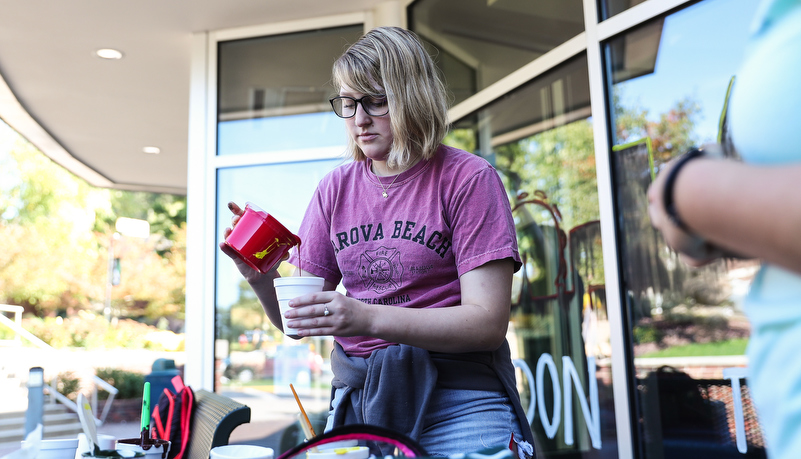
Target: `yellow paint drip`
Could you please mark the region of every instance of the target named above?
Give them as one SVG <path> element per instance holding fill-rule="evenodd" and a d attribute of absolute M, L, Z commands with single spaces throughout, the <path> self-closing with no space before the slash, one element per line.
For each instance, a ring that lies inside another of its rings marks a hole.
<path fill-rule="evenodd" d="M 362 447 L 356 446 L 354 447 L 336 448 L 332 450 L 326 450 L 326 452 L 334 452 L 335 454 L 342 455 L 346 454 L 349 452 L 353 451 L 357 451 Z"/>
<path fill-rule="evenodd" d="M 258 252 L 254 253 L 254 258 L 262 259 L 277 248 L 281 246 L 293 246 L 289 243 L 283 243 L 277 238 L 275 238 L 275 242 L 269 245 L 265 250 Z"/>

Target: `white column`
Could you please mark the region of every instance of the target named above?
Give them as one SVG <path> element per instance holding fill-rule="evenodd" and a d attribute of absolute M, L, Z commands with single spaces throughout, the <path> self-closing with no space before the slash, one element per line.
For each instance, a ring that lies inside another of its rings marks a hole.
<path fill-rule="evenodd" d="M 405 9 L 399 0 L 392 0 L 376 4 L 373 9 L 373 17 L 371 27 L 390 26 L 405 27 Z"/>
<path fill-rule="evenodd" d="M 611 332 L 610 340 L 612 349 L 612 371 L 616 426 L 619 458 L 626 459 L 634 457 L 631 419 L 631 407 L 629 403 L 629 380 L 627 372 L 624 311 L 625 305 L 621 294 L 618 264 L 618 250 L 614 224 L 615 220 L 612 187 L 613 189 L 609 151 L 610 140 L 608 134 L 607 101 L 605 92 L 604 73 L 598 29 L 598 13 L 596 0 L 583 0 L 588 68 L 592 114 L 598 192 L 601 221 L 601 231 L 603 251 L 607 306 Z"/>
<path fill-rule="evenodd" d="M 199 32 L 192 37 L 192 52 L 190 86 L 188 149 L 187 205 L 187 243 L 185 321 L 185 350 L 186 360 L 184 376 L 186 383 L 196 389 L 213 389 L 214 374 L 213 361 L 214 313 L 213 292 L 214 257 L 204 246 L 212 235 L 207 234 L 215 227 L 206 223 L 214 207 L 208 205 L 209 194 L 215 191 L 208 182 L 207 120 L 208 116 L 208 34 Z"/>

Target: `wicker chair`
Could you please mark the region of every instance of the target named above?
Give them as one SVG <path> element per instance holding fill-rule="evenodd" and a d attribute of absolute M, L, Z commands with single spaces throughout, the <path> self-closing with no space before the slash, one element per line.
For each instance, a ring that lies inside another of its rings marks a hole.
<path fill-rule="evenodd" d="M 201 389 L 194 392 L 194 408 L 192 417 L 187 459 L 208 459 L 211 448 L 228 444 L 230 435 L 235 428 L 241 424 L 250 422 L 251 416 L 251 411 L 250 407 L 218 394 Z"/>

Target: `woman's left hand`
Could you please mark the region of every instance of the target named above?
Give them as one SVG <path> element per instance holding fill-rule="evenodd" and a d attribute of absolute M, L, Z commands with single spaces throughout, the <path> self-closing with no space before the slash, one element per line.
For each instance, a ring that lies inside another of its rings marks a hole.
<path fill-rule="evenodd" d="M 363 302 L 347 297 L 336 291 L 324 291 L 305 295 L 292 299 L 289 303 L 291 309 L 285 314 L 288 320 L 287 327 L 298 329 L 298 335 L 302 337 L 328 335 L 343 336 L 369 336 L 370 312 L 368 306 Z"/>

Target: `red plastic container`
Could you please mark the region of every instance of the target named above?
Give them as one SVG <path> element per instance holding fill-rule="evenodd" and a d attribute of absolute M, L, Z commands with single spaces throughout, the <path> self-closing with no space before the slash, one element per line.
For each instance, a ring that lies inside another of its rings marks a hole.
<path fill-rule="evenodd" d="M 230 247 L 237 253 L 239 257 L 255 270 L 266 273 L 287 254 L 291 247 L 300 244 L 301 240 L 287 229 L 272 216 L 250 203 L 247 202 L 243 215 L 232 230 L 225 242 Z"/>

